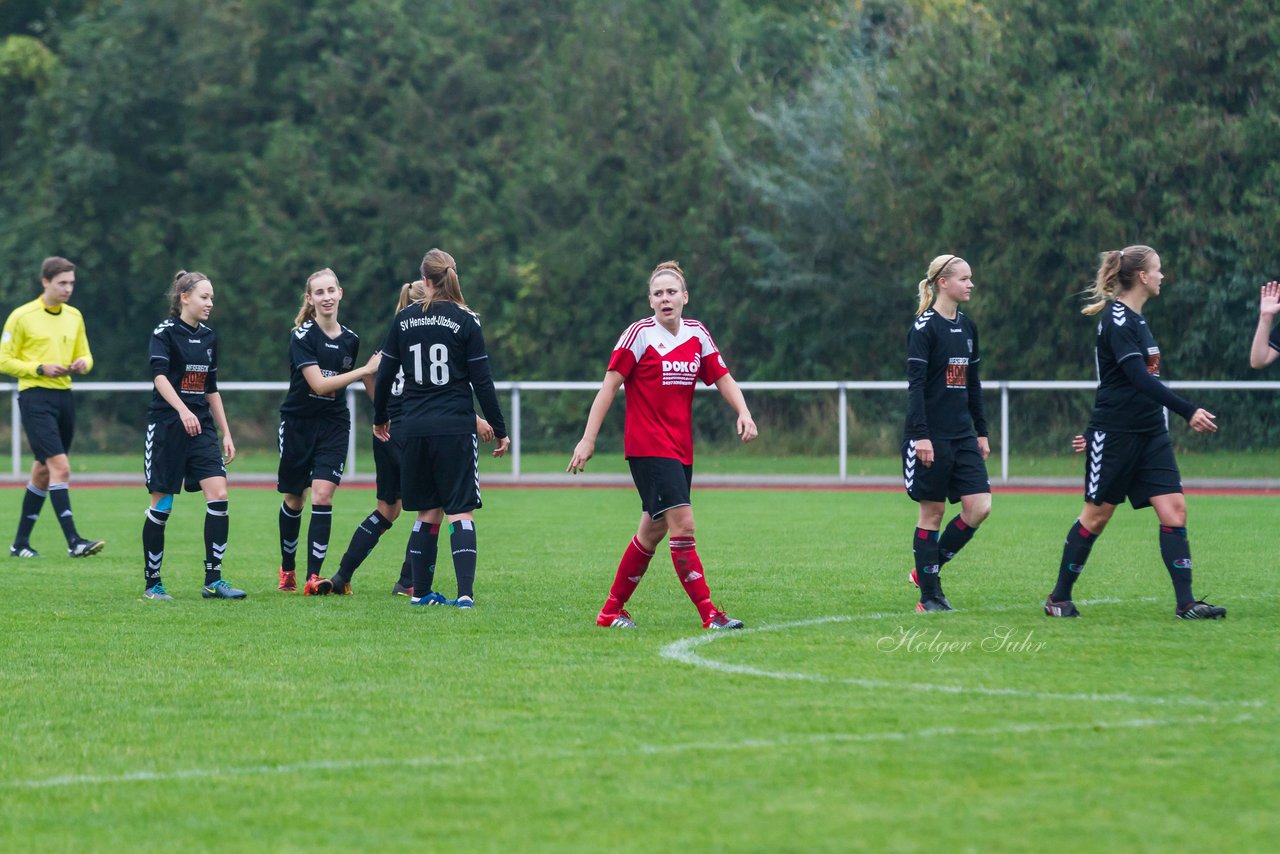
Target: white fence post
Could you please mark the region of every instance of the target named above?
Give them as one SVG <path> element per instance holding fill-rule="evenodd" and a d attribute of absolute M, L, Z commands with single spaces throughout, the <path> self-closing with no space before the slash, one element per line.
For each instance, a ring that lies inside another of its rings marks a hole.
<path fill-rule="evenodd" d="M 1004 382 L 999 383 L 1001 395 L 1001 423 L 1000 432 L 1001 454 L 1001 481 L 1007 483 L 1009 476 L 1009 452 L 1010 448 L 1009 429 L 1009 391 L 1008 384 Z"/>
<path fill-rule="evenodd" d="M 848 454 L 848 424 L 847 405 L 848 397 L 845 383 L 839 383 L 838 397 L 839 413 L 838 418 L 839 428 L 838 463 L 839 476 L 842 481 L 847 480 L 848 474 L 847 458 Z"/>
<path fill-rule="evenodd" d="M 521 472 L 521 392 L 519 384 L 512 382 L 511 387 L 511 420 L 510 431 L 512 463 L 512 477 L 519 479 Z"/>

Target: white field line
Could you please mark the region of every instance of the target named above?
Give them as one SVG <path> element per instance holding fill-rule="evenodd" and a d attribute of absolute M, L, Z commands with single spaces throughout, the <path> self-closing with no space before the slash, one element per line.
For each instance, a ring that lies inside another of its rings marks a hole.
<path fill-rule="evenodd" d="M 708 659 L 698 653 L 698 648 L 727 638 L 825 624 L 870 619 L 905 618 L 901 612 L 832 616 L 779 624 L 771 624 L 739 631 L 706 632 L 667 644 L 659 651 L 661 657 L 684 664 L 712 671 L 781 680 L 848 685 L 868 689 L 893 689 L 927 693 L 962 694 L 1023 697 L 1048 700 L 1138 704 L 1160 706 L 1187 706 L 1213 708 L 1260 708 L 1267 704 L 1262 700 L 1217 701 L 1193 697 L 1165 697 L 1115 693 L 1079 692 L 1050 692 L 980 685 L 925 683 L 852 677 L 833 677 L 810 673 L 772 670 Z M 972 611 L 1003 611 L 1027 608 L 1022 604 L 987 606 Z M 1097 599 L 1079 604 L 1117 603 L 1125 600 Z M 926 622 L 930 630 L 938 628 L 938 622 L 931 620 Z"/>
<path fill-rule="evenodd" d="M 42 790 L 78 786 L 98 786 L 137 783 L 169 782 L 359 770 L 375 768 L 449 767 L 510 762 L 522 763 L 591 758 L 605 749 L 594 744 L 561 750 L 512 753 L 370 758 L 196 768 L 167 771 L 142 771 L 102 775 L 82 774 L 0 781 L 0 789 Z M 1140 718 L 1106 721 L 1012 724 L 984 728 L 934 727 L 916 730 L 790 735 L 764 739 L 745 739 L 736 741 L 638 745 L 629 749 L 608 749 L 609 755 L 655 755 L 700 752 L 746 751 L 889 742 L 902 742 L 941 737 L 1002 737 L 1072 731 L 1132 730 L 1167 726 L 1234 725 L 1253 721 L 1253 715 L 1243 714 L 1223 720 L 1200 716 L 1173 718 Z"/>

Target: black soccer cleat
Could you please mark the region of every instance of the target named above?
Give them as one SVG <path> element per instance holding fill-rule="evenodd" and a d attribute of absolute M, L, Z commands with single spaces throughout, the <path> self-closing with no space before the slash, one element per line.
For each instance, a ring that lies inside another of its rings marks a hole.
<path fill-rule="evenodd" d="M 1180 619 L 1190 620 L 1199 619 L 1224 619 L 1227 613 L 1225 608 L 1212 605 L 1206 602 L 1197 600 L 1183 607 L 1176 608 L 1176 616 Z"/>
<path fill-rule="evenodd" d="M 76 558 L 89 557 L 97 554 L 103 550 L 105 542 L 101 540 L 94 540 L 79 538 L 73 545 L 69 546 L 68 551 L 69 557 Z"/>
<path fill-rule="evenodd" d="M 943 596 L 934 596 L 923 599 L 916 604 L 916 612 L 946 612 L 955 610 Z"/>
<path fill-rule="evenodd" d="M 1076 618 L 1080 616 L 1080 613 L 1071 600 L 1055 601 L 1050 597 L 1045 599 L 1044 608 L 1045 615 L 1050 617 L 1069 618 Z"/>

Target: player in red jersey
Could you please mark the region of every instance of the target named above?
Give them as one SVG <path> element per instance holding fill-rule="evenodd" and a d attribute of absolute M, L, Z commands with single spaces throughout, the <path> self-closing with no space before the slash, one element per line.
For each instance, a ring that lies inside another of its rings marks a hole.
<path fill-rule="evenodd" d="M 690 499 L 692 472 L 692 403 L 696 381 L 715 386 L 737 414 L 736 431 L 744 443 L 754 439 L 758 431 L 744 398 L 704 325 L 681 316 L 689 297 L 684 275 L 677 261 L 659 263 L 649 277 L 649 301 L 655 316 L 636 322 L 625 330 L 613 351 L 600 391 L 592 404 L 582 439 L 577 443 L 566 472 L 579 473 L 594 453 L 597 434 L 620 386 L 627 384 L 624 450 L 643 508 L 638 531 L 623 555 L 607 600 L 597 618 L 598 626 L 628 628 L 636 626 L 624 606 L 642 578 L 658 545 L 668 534 L 673 565 L 684 589 L 698 610 L 705 629 L 741 629 L 744 624 L 719 610 L 712 602 L 695 544 L 693 511 Z"/>

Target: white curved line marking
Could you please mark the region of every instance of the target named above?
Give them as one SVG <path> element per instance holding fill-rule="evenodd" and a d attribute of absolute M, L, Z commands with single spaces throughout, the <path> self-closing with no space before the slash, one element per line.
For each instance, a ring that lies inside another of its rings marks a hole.
<path fill-rule="evenodd" d="M 453 767 L 509 761 L 517 762 L 575 760 L 597 756 L 605 748 L 592 744 L 572 749 L 489 755 L 394 757 L 182 769 L 173 771 L 140 771 L 110 775 L 67 775 L 0 782 L 0 789 L 38 790 L 74 786 L 92 786 L 291 774 L 315 771 L 346 771 L 385 767 Z M 746 739 L 729 742 L 702 742 L 661 745 L 641 745 L 628 749 L 608 750 L 610 756 L 759 750 L 798 747 L 886 742 L 907 742 L 922 738 L 947 737 L 997 737 L 1070 731 L 1138 729 L 1177 725 L 1182 726 L 1203 724 L 1232 725 L 1253 721 L 1253 715 L 1242 714 L 1225 721 L 1202 716 L 1164 719 L 1144 718 L 1108 721 L 1012 724 L 987 728 L 933 727 L 911 731 L 787 735 L 766 739 Z"/>
<path fill-rule="evenodd" d="M 1259 700 L 1217 701 L 1191 697 L 1159 697 L 1135 695 L 1124 693 L 1062 693 L 987 686 L 904 682 L 853 677 L 831 677 L 809 673 L 768 670 L 751 666 L 717 661 L 703 657 L 695 650 L 724 638 L 854 620 L 853 616 L 839 615 L 771 625 L 737 631 L 708 632 L 673 642 L 660 649 L 660 657 L 695 667 L 721 672 L 781 680 L 850 685 L 870 689 L 897 689 L 928 693 L 961 694 L 976 694 L 992 696 L 1012 696 L 1054 700 L 1124 703 L 1170 706 L 1194 706 L 1212 708 L 1258 708 L 1266 704 Z M 902 618 L 903 614 L 875 614 L 859 615 L 858 619 L 879 619 L 891 616 Z M 993 606 L 982 610 L 1007 610 L 1013 606 Z M 1094 604 L 1104 600 L 1094 600 Z"/>

